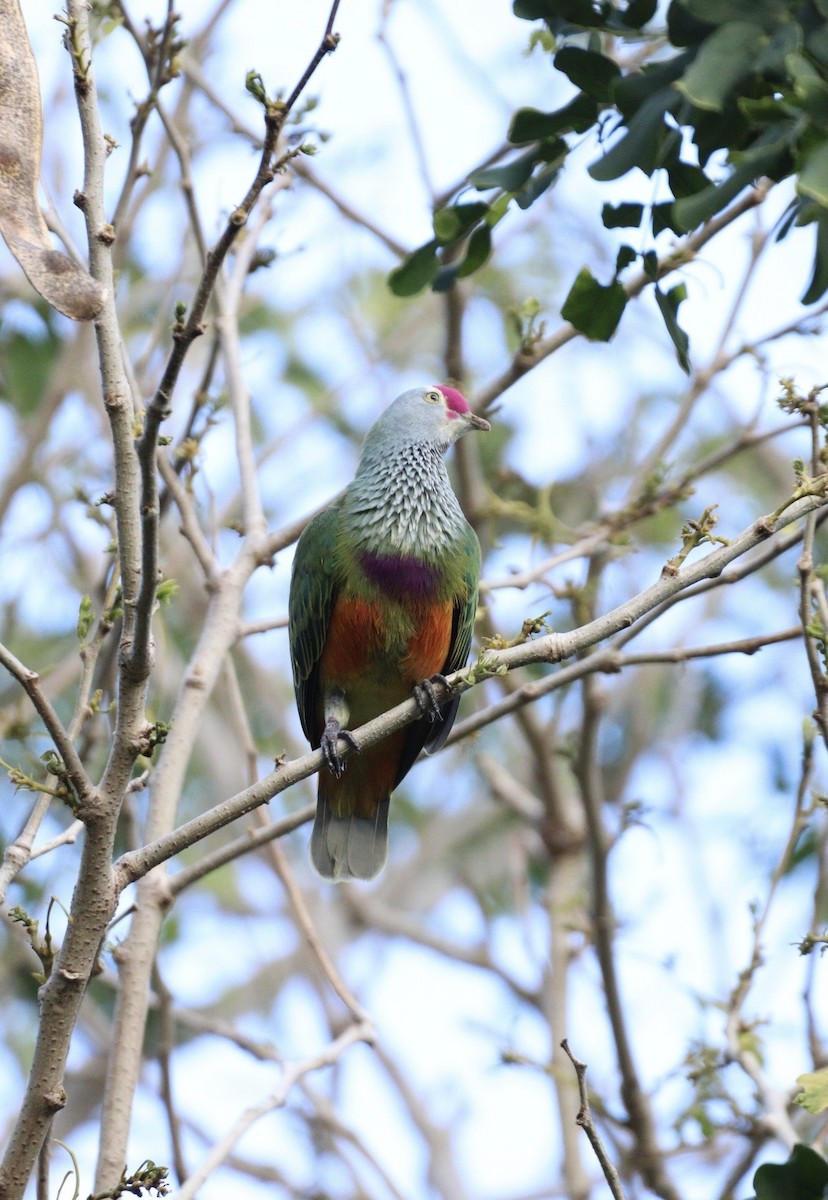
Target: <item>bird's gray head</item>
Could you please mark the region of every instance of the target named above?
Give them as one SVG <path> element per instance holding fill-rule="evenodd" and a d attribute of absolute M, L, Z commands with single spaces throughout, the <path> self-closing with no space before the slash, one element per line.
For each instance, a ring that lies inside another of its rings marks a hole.
<path fill-rule="evenodd" d="M 445 469 L 444 454 L 451 444 L 470 429 L 489 430 L 488 422 L 472 413 L 465 398 L 454 388 L 433 386 L 412 389 L 402 394 L 389 406 L 367 434 L 354 481 L 346 491 L 343 505 L 344 517 L 354 544 L 369 552 L 428 558 L 435 548 L 463 539 L 466 523 Z"/>
<path fill-rule="evenodd" d="M 466 400 L 458 390 L 445 386 L 416 387 L 403 393 L 388 407 L 368 433 L 364 449 L 378 453 L 389 453 L 406 446 L 419 444 L 439 448 L 444 452 L 454 441 L 470 430 L 490 430 L 490 425 L 486 420 L 472 413 Z"/>

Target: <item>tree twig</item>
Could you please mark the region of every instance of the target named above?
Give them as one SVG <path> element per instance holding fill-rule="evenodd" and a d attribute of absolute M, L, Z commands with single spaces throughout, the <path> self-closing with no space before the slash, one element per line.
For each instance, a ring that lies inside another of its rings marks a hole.
<path fill-rule="evenodd" d="M 584 1131 L 592 1147 L 611 1192 L 614 1200 L 626 1200 L 618 1172 L 608 1155 L 592 1118 L 589 1102 L 586 1080 L 587 1064 L 575 1057 L 565 1037 L 559 1044 L 571 1061 L 576 1073 L 580 1103 L 580 1107 L 575 1121 Z"/>
<path fill-rule="evenodd" d="M 307 1074 L 333 1064 L 353 1045 L 359 1042 L 371 1044 L 375 1036 L 373 1027 L 363 1022 L 352 1023 L 322 1051 L 303 1060 L 284 1064 L 280 1083 L 277 1089 L 258 1103 L 247 1108 L 234 1124 L 212 1148 L 199 1168 L 187 1179 L 176 1193 L 176 1200 L 193 1200 L 202 1184 L 226 1161 L 229 1154 L 247 1130 L 263 1117 L 276 1109 L 283 1107 L 293 1087 Z"/>
<path fill-rule="evenodd" d="M 0 663 L 21 685 L 41 719 L 65 767 L 68 780 L 74 790 L 80 815 L 97 808 L 99 797 L 78 755 L 73 742 L 48 699 L 43 692 L 37 672 L 28 668 L 4 645 L 0 644 Z"/>

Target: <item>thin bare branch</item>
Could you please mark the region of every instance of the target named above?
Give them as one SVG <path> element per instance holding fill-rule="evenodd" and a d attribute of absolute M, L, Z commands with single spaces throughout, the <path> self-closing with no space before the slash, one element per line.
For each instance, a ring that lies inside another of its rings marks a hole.
<path fill-rule="evenodd" d="M 372 1044 L 375 1035 L 373 1029 L 368 1023 L 358 1022 L 348 1026 L 329 1046 L 315 1055 L 303 1060 L 284 1063 L 280 1085 L 275 1091 L 256 1104 L 246 1109 L 231 1128 L 215 1144 L 199 1168 L 185 1181 L 176 1194 L 176 1200 L 193 1200 L 199 1189 L 206 1181 L 227 1159 L 233 1149 L 247 1130 L 263 1117 L 284 1105 L 291 1091 L 305 1075 L 333 1064 L 353 1045 L 359 1042 Z"/>
<path fill-rule="evenodd" d="M 594 1123 L 590 1108 L 586 1080 L 587 1065 L 575 1057 L 566 1039 L 562 1040 L 561 1047 L 569 1058 L 576 1072 L 580 1102 L 580 1108 L 576 1117 L 576 1123 L 584 1130 L 597 1158 L 614 1200 L 624 1200 L 624 1193 L 618 1172 L 608 1156 Z"/>
<path fill-rule="evenodd" d="M 97 809 L 99 798 L 98 793 L 89 779 L 72 740 L 51 704 L 43 692 L 38 674 L 27 667 L 4 646 L 0 643 L 0 664 L 21 685 L 42 721 L 66 769 L 66 778 L 74 793 L 74 799 L 81 813 L 86 814 Z M 72 801 L 72 796 L 67 794 L 67 801 Z"/>

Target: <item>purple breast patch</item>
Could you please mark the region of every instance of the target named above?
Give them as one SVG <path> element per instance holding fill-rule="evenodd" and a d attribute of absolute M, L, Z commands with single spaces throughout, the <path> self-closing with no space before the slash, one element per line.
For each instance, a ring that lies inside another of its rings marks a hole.
<path fill-rule="evenodd" d="M 361 565 L 369 581 L 386 593 L 396 596 L 428 597 L 436 591 L 438 579 L 438 569 L 414 557 L 384 556 L 368 552 L 360 556 Z"/>

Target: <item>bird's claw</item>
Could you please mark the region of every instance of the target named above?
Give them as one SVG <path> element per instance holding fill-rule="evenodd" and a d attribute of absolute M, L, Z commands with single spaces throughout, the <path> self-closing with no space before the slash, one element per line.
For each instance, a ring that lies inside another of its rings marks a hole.
<path fill-rule="evenodd" d="M 442 719 L 443 715 L 442 707 L 437 699 L 434 687 L 435 682 L 449 689 L 449 683 L 444 676 L 438 673 L 428 679 L 424 679 L 413 687 L 413 696 L 423 716 L 429 719 L 433 724 Z M 447 702 L 443 701 L 443 706 Z"/>
<path fill-rule="evenodd" d="M 344 739 L 353 752 L 360 753 L 360 748 L 353 734 L 349 730 L 342 728 L 335 719 L 329 719 L 325 724 L 320 743 L 325 763 L 328 768 L 335 778 L 340 779 L 345 770 L 346 763 L 338 750 L 337 742 L 339 738 Z"/>

